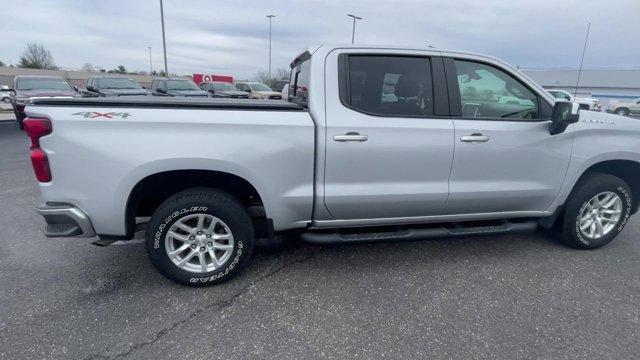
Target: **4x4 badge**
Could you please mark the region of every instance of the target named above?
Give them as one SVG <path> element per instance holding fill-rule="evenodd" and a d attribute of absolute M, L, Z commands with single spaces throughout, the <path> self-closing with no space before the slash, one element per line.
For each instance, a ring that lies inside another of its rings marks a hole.
<path fill-rule="evenodd" d="M 132 116 L 130 113 L 126 112 L 110 112 L 106 113 L 94 112 L 79 112 L 71 114 L 73 115 L 82 116 L 86 118 L 100 118 L 98 117 L 111 118 L 117 117 L 126 118 Z"/>

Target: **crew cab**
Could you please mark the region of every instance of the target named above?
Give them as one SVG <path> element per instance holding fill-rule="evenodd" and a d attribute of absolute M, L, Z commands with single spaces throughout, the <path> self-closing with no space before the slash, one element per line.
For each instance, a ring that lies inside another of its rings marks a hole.
<path fill-rule="evenodd" d="M 600 99 L 590 98 L 585 98 L 575 97 L 568 92 L 563 90 L 548 90 L 549 93 L 557 99 L 562 99 L 573 102 L 578 103 L 581 109 L 595 111 L 602 111 Z"/>
<path fill-rule="evenodd" d="M 151 89 L 152 95 L 156 96 L 183 97 L 191 97 L 204 98 L 208 97 L 208 92 L 201 90 L 191 79 L 177 78 L 161 78 L 152 80 Z"/>
<path fill-rule="evenodd" d="M 219 283 L 232 277 L 249 260 L 256 238 L 296 237 L 315 244 L 391 241 L 532 231 L 539 227 L 555 230 L 561 243 L 581 249 L 595 249 L 608 243 L 619 233 L 638 208 L 640 189 L 640 122 L 613 114 L 580 110 L 577 104 L 557 99 L 512 66 L 491 57 L 462 52 L 419 48 L 347 45 L 321 46 L 304 51 L 291 62 L 290 101 L 164 98 L 37 99 L 27 106 L 26 130 L 32 140 L 31 159 L 44 201 L 35 208 L 46 220 L 46 236 L 98 237 L 97 245 L 133 238 L 135 231 L 146 228 L 146 247 L 152 263 L 163 275 L 179 283 L 196 286 Z M 514 97 L 515 101 L 499 101 L 500 97 Z"/>
<path fill-rule="evenodd" d="M 209 93 L 211 97 L 222 98 L 230 98 L 245 99 L 249 98 L 249 92 L 243 91 L 238 90 L 233 84 L 226 82 L 214 81 L 212 82 L 203 82 L 199 84 L 200 89 Z"/>
<path fill-rule="evenodd" d="M 85 96 L 101 97 L 122 96 L 146 96 L 151 94 L 134 80 L 128 78 L 115 76 L 103 76 L 99 77 L 91 77 L 86 80 L 86 89 Z"/>
<path fill-rule="evenodd" d="M 71 85 L 66 79 L 58 76 L 44 76 L 23 75 L 14 77 L 13 84 L 11 91 L 13 92 L 12 103 L 15 116 L 19 127 L 23 129 L 23 121 L 26 116 L 24 110 L 26 105 L 31 99 L 42 98 L 71 98 L 79 96 L 78 89 L 75 85 Z"/>

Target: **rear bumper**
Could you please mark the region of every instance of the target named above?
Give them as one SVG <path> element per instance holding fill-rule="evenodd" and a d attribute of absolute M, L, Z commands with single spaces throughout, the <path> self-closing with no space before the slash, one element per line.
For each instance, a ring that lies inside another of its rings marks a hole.
<path fill-rule="evenodd" d="M 47 237 L 83 237 L 87 238 L 96 236 L 94 228 L 88 215 L 78 208 L 70 204 L 60 203 L 43 203 L 35 206 L 35 211 L 43 217 L 47 224 L 46 228 L 44 232 Z"/>

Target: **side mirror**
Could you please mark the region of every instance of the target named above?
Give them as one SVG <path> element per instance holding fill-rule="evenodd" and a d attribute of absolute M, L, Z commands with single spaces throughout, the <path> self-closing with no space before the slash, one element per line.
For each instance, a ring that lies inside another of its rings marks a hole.
<path fill-rule="evenodd" d="M 144 85 L 142 85 L 143 90 L 144 89 L 146 89 L 148 88 Z"/>
<path fill-rule="evenodd" d="M 550 131 L 551 135 L 559 134 L 565 131 L 569 124 L 575 123 L 579 121 L 579 104 L 571 102 L 563 101 L 557 101 L 554 105 L 552 112 L 551 119 L 552 122 L 550 127 Z"/>
<path fill-rule="evenodd" d="M 77 92 L 79 91 L 79 89 L 77 85 L 73 85 L 73 89 Z"/>

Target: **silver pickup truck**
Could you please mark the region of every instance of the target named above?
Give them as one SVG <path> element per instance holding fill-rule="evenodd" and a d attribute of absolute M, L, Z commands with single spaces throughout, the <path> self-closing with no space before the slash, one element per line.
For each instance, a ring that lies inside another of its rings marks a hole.
<path fill-rule="evenodd" d="M 167 278 L 192 286 L 218 283 L 232 277 L 250 258 L 255 239 L 271 239 L 281 234 L 299 236 L 302 240 L 319 244 L 402 240 L 504 233 L 547 228 L 556 230 L 563 244 L 584 249 L 599 248 L 613 239 L 637 210 L 640 196 L 640 122 L 616 115 L 580 110 L 575 103 L 556 101 L 545 90 L 511 66 L 493 58 L 460 52 L 408 47 L 318 46 L 302 53 L 291 63 L 289 101 L 139 98 L 71 99 L 38 99 L 26 106 L 25 128 L 32 140 L 31 157 L 44 202 L 35 207 L 47 222 L 47 237 L 99 237 L 97 244 L 130 238 L 146 223 L 146 246 L 152 263 Z M 499 101 L 505 97 L 519 99 L 512 102 Z"/>

